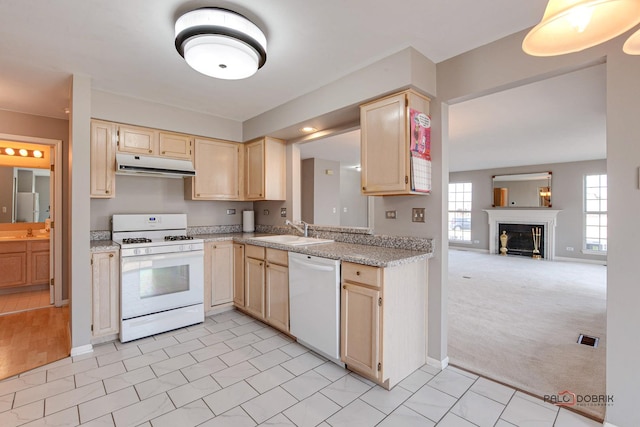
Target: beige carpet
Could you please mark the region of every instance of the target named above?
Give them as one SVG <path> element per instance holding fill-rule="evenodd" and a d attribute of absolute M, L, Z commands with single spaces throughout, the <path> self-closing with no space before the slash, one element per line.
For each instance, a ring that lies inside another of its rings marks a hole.
<path fill-rule="evenodd" d="M 601 265 L 557 261 L 535 260 L 523 257 L 503 256 L 451 249 L 449 253 L 449 327 L 448 331 L 450 363 L 539 396 L 552 395 L 568 390 L 579 395 L 605 394 L 606 302 L 606 267 Z M 605 407 L 582 404 L 573 408 L 601 419 L 604 415 Z M 598 347 L 594 348 L 575 343 L 580 333 L 600 337 Z"/>

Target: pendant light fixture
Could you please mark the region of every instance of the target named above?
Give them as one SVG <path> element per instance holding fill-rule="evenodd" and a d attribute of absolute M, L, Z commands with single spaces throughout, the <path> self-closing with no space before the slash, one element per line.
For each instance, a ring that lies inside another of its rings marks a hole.
<path fill-rule="evenodd" d="M 523 42 L 522 47 L 525 53 L 535 56 L 551 56 L 577 52 L 604 42 L 616 37 L 640 23 L 640 0 L 549 0 L 542 21 L 527 34 Z"/>
<path fill-rule="evenodd" d="M 235 12 L 220 8 L 208 7 L 194 10 L 181 16 L 175 23 L 175 44 L 176 48 L 187 64 L 197 71 L 208 76 L 223 79 L 235 80 L 250 77 L 266 63 L 266 37 L 259 27 L 245 17 Z"/>

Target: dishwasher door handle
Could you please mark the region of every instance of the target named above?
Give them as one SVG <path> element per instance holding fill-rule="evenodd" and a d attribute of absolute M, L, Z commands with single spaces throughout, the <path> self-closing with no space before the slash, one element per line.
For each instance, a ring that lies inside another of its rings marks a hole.
<path fill-rule="evenodd" d="M 298 260 L 294 258 L 291 258 L 290 261 L 291 263 L 300 265 L 305 267 L 311 269 L 319 271 L 334 271 L 336 267 L 332 266 L 329 266 L 318 264 L 311 262 L 307 262 Z"/>

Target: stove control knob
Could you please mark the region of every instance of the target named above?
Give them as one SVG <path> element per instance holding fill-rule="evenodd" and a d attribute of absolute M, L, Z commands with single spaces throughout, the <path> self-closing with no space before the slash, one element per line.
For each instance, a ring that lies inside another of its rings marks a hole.
<path fill-rule="evenodd" d="M 133 251 L 135 255 L 138 255 L 140 252 L 140 250 L 138 249 L 134 249 Z"/>
<path fill-rule="evenodd" d="M 192 246 L 190 243 L 187 247 L 187 250 L 192 250 Z"/>
<path fill-rule="evenodd" d="M 184 246 L 182 245 L 181 244 L 178 248 L 179 251 L 184 251 Z"/>
<path fill-rule="evenodd" d="M 145 253 L 147 254 L 151 254 L 152 252 L 151 248 L 145 248 Z"/>

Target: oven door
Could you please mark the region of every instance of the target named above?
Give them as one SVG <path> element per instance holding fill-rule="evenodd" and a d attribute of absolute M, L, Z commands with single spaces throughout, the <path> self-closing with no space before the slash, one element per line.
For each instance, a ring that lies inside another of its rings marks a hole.
<path fill-rule="evenodd" d="M 128 319 L 144 315 L 187 306 L 203 303 L 204 295 L 203 289 L 204 259 L 204 251 L 193 251 L 189 252 L 123 257 L 121 263 L 121 313 L 122 319 Z"/>

